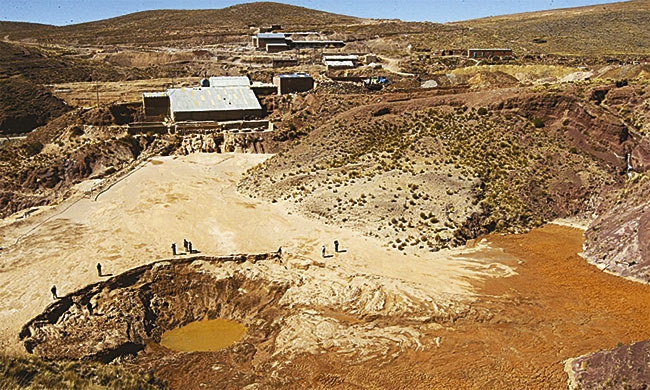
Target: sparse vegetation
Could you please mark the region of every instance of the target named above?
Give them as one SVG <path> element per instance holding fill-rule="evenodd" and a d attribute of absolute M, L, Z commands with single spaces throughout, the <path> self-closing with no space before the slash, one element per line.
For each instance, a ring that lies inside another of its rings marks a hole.
<path fill-rule="evenodd" d="M 131 389 L 135 390 L 146 389 L 167 389 L 166 382 L 157 378 L 150 372 L 132 372 L 127 369 L 116 366 L 90 362 L 63 361 L 47 362 L 35 357 L 14 357 L 0 354 L 0 388 L 5 389 L 61 389 L 65 388 L 72 389 Z"/>

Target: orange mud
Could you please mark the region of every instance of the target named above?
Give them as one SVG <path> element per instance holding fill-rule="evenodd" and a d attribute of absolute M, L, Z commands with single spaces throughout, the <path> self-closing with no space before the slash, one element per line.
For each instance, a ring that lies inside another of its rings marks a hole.
<path fill-rule="evenodd" d="M 525 234 L 487 237 L 492 246 L 501 248 L 522 261 L 516 268 L 518 276 L 488 279 L 476 286 L 483 295 L 476 303 L 477 307 L 488 308 L 493 316 L 460 320 L 431 336 L 441 336 L 440 347 L 433 347 L 425 351 L 410 351 L 389 362 L 368 362 L 351 366 L 341 355 L 329 354 L 305 356 L 295 360 L 284 372 L 286 377 L 303 378 L 286 385 L 291 388 L 311 387 L 344 389 L 369 388 L 411 389 L 567 389 L 567 377 L 563 370 L 563 360 L 590 352 L 615 347 L 619 342 L 626 343 L 650 338 L 650 287 L 602 272 L 579 256 L 583 241 L 583 230 L 556 225 L 548 225 Z"/>
<path fill-rule="evenodd" d="M 227 347 L 241 340 L 246 332 L 245 326 L 238 322 L 224 319 L 212 319 L 192 322 L 184 326 L 169 330 L 163 333 L 160 344 L 169 349 L 182 352 L 208 352 L 217 351 Z"/>

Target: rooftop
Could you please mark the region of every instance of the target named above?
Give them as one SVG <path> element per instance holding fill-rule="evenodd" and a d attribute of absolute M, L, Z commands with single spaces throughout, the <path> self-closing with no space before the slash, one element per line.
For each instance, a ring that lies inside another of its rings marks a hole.
<path fill-rule="evenodd" d="M 248 86 L 208 87 L 204 87 L 170 89 L 166 92 L 170 97 L 171 112 L 221 111 L 246 110 L 262 110 L 259 102 L 253 91 Z"/>
<path fill-rule="evenodd" d="M 286 37 L 284 33 L 258 33 L 256 38 L 273 39 L 283 39 Z"/>
<path fill-rule="evenodd" d="M 358 56 L 356 55 L 323 55 L 323 59 L 327 61 L 356 61 L 358 60 Z"/>
<path fill-rule="evenodd" d="M 216 77 L 210 77 L 209 79 L 211 88 L 212 87 L 238 86 L 250 86 L 250 81 L 248 76 L 220 76 Z"/>
<path fill-rule="evenodd" d="M 284 75 L 279 75 L 275 77 L 284 78 L 311 78 L 311 76 L 307 74 L 288 74 Z"/>
<path fill-rule="evenodd" d="M 168 96 L 167 92 L 144 92 L 143 95 L 143 97 L 147 98 L 162 97 L 166 97 Z"/>
<path fill-rule="evenodd" d="M 351 61 L 325 61 L 326 66 L 331 67 L 348 67 L 352 68 L 354 67 L 354 63 Z"/>

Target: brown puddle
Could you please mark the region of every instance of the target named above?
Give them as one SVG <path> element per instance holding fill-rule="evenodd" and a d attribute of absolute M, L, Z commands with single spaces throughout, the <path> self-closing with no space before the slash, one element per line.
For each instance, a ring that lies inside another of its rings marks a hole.
<path fill-rule="evenodd" d="M 238 322 L 224 319 L 214 319 L 193 322 L 181 327 L 164 332 L 161 338 L 161 345 L 172 350 L 182 352 L 214 352 L 232 345 L 241 340 L 246 332 L 245 326 Z"/>

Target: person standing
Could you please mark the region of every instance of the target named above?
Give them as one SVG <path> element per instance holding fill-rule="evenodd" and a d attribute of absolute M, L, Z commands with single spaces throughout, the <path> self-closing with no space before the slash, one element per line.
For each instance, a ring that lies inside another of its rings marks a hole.
<path fill-rule="evenodd" d="M 322 247 L 322 257 L 325 258 L 326 256 L 326 248 L 324 244 Z"/>
<path fill-rule="evenodd" d="M 188 251 L 191 255 L 193 253 L 192 244 L 192 242 L 190 241 L 188 241 Z"/>
<path fill-rule="evenodd" d="M 174 256 L 176 256 L 177 252 L 176 251 L 176 244 L 174 243 L 172 243 L 171 247 L 173 255 Z"/>
<path fill-rule="evenodd" d="M 54 300 L 58 300 L 59 299 L 57 293 L 57 289 L 55 285 L 53 285 L 51 289 L 51 292 Z"/>
<path fill-rule="evenodd" d="M 334 243 L 335 248 L 335 252 L 337 252 L 338 254 L 339 250 L 339 244 L 338 240 L 335 240 Z"/>
<path fill-rule="evenodd" d="M 96 268 L 97 268 L 98 276 L 101 277 L 103 276 L 102 271 L 102 267 L 100 263 L 97 263 Z"/>
<path fill-rule="evenodd" d="M 184 248 L 187 253 L 188 251 L 188 241 L 189 240 L 185 239 L 183 241 Z"/>

